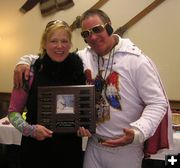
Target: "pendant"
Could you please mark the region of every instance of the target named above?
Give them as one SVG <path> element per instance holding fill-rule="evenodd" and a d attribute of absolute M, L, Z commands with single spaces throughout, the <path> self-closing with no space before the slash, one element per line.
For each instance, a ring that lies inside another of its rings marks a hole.
<path fill-rule="evenodd" d="M 106 81 L 100 76 L 97 76 L 95 80 L 95 97 L 96 103 L 97 119 L 97 123 L 101 123 L 105 122 L 105 121 L 110 119 L 110 109 L 109 105 L 106 100 L 105 96 L 102 95 L 104 95 L 103 93 L 105 89 L 106 85 Z"/>
<path fill-rule="evenodd" d="M 110 108 L 106 101 L 103 97 L 102 95 L 101 98 L 97 101 L 99 102 L 96 102 L 97 119 L 97 123 L 102 123 L 110 119 Z"/>
<path fill-rule="evenodd" d="M 101 76 L 97 76 L 95 80 L 95 86 L 96 92 L 102 92 L 102 91 L 104 88 L 106 84 L 106 82 Z"/>

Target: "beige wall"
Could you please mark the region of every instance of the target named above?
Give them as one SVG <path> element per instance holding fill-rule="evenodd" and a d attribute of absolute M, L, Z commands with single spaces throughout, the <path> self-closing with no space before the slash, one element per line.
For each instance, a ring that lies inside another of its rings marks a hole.
<path fill-rule="evenodd" d="M 49 20 L 60 19 L 67 21 L 67 23 L 71 24 L 77 16 L 97 2 L 96 0 L 87 1 L 85 0 L 74 0 L 75 5 L 73 7 L 66 10 L 57 12 L 54 14 L 46 17 L 42 17 L 40 12 L 39 5 L 38 5 L 25 14 L 20 13 L 19 9 L 26 0 L 0 0 L 0 67 L 0 92 L 11 92 L 14 66 L 21 55 L 32 53 L 37 53 L 39 50 L 39 43 L 42 31 Z M 160 6 L 155 9 L 127 31 L 123 36 L 129 38 L 139 46 L 147 55 L 153 59 L 157 66 L 168 95 L 169 99 L 180 99 L 180 90 L 178 86 L 180 86 L 180 77 L 179 72 L 180 56 L 180 0 L 165 0 Z M 121 26 L 152 2 L 154 0 L 109 0 L 101 9 L 108 13 L 112 20 L 113 27 L 115 29 Z M 77 48 L 82 49 L 85 45 L 79 34 L 80 30 L 73 31 L 73 50 Z"/>

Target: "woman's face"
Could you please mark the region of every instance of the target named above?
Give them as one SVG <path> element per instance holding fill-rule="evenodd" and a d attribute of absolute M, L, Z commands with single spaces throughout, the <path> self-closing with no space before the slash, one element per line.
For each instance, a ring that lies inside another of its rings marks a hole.
<path fill-rule="evenodd" d="M 60 62 L 64 61 L 67 57 L 69 53 L 69 51 L 71 47 L 71 42 L 69 36 L 70 35 L 66 32 L 67 31 L 63 29 L 59 29 L 57 30 L 56 30 L 48 37 L 44 47 L 45 48 L 48 55 L 53 61 Z"/>

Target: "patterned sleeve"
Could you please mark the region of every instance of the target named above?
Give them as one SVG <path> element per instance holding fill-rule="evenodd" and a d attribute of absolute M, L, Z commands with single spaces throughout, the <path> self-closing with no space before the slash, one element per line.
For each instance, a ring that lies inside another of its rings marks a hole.
<path fill-rule="evenodd" d="M 33 80 L 33 73 L 30 73 L 29 87 L 27 88 L 17 88 L 19 89 L 14 88 L 11 95 L 10 103 L 8 111 L 9 112 L 8 115 L 9 120 L 13 126 L 17 129 L 25 136 L 33 136 L 35 132 L 35 125 L 31 125 L 26 122 L 22 116 L 22 114 L 26 105 L 26 101 L 27 102 L 29 88 L 30 88 Z"/>
<path fill-rule="evenodd" d="M 11 94 L 10 104 L 9 107 L 8 112 L 16 112 L 14 111 L 22 113 L 24 110 L 26 103 L 28 95 L 28 93 L 22 88 L 18 88 L 20 89 L 13 89 L 12 93 Z"/>

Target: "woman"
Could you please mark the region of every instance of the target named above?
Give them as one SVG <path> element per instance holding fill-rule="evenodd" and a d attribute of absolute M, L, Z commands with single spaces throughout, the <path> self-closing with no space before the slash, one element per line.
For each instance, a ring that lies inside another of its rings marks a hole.
<path fill-rule="evenodd" d="M 74 53 L 70 53 L 69 51 L 71 47 L 71 40 L 72 36 L 70 28 L 64 21 L 55 20 L 48 23 L 43 33 L 41 41 L 40 50 L 40 57 L 36 60 L 34 64 L 31 68 L 31 76 L 28 82 L 26 80 L 24 83 L 24 87 L 19 89 L 14 88 L 11 97 L 8 117 L 10 121 L 23 135 L 21 145 L 21 152 L 22 168 L 31 168 L 36 166 L 40 166 L 44 168 L 49 168 L 58 165 L 62 168 L 68 168 L 75 167 L 79 168 L 82 167 L 83 154 L 82 151 L 82 139 L 75 134 L 61 134 L 53 133 L 53 131 L 37 123 L 37 98 L 38 86 L 51 86 L 74 85 L 80 85 L 85 84 L 85 76 L 83 72 L 83 65 L 81 59 Z M 21 115 L 25 107 L 27 108 L 27 118 L 25 122 Z M 38 55 L 33 55 L 34 57 L 38 57 Z"/>

